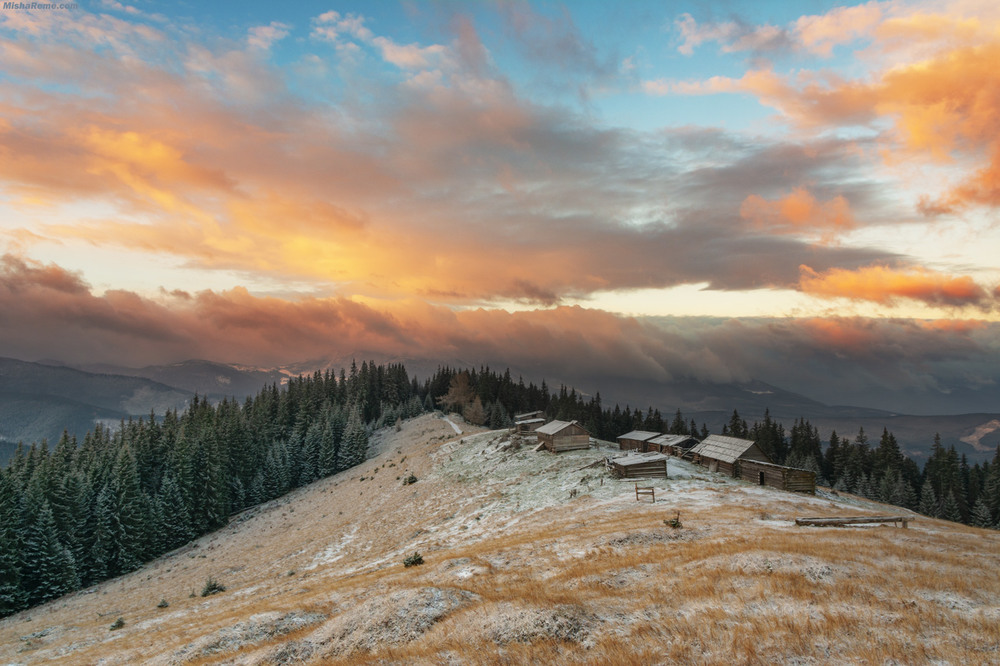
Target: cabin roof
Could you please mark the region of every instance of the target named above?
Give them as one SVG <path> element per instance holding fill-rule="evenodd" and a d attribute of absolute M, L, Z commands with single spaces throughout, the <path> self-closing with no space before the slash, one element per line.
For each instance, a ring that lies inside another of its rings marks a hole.
<path fill-rule="evenodd" d="M 515 420 L 521 420 L 528 419 L 534 417 L 543 413 L 542 410 L 537 410 L 519 414 L 514 415 Z"/>
<path fill-rule="evenodd" d="M 525 424 L 542 423 L 546 422 L 544 418 L 531 418 L 527 419 L 524 419 L 516 421 L 515 425 Z"/>
<path fill-rule="evenodd" d="M 815 474 L 814 470 L 808 470 L 801 468 L 792 467 L 785 465 L 780 465 L 775 463 L 752 460 L 748 460 L 747 463 L 751 463 L 754 465 L 760 465 L 769 468 L 798 471 L 799 472 L 807 472 Z"/>
<path fill-rule="evenodd" d="M 540 434 L 551 435 L 557 434 L 564 429 L 578 423 L 576 420 L 568 422 L 555 420 L 547 424 L 536 429 L 535 432 Z"/>
<path fill-rule="evenodd" d="M 618 439 L 630 439 L 644 442 L 661 435 L 661 433 L 647 431 L 635 430 L 618 437 Z"/>
<path fill-rule="evenodd" d="M 614 465 L 628 466 L 668 460 L 668 456 L 657 452 L 646 452 L 648 453 L 630 454 L 612 458 L 611 461 Z"/>
<path fill-rule="evenodd" d="M 673 446 L 689 440 L 695 441 L 697 444 L 697 440 L 689 435 L 665 434 L 648 441 L 653 444 L 669 446 Z"/>
<path fill-rule="evenodd" d="M 728 463 L 733 463 L 755 445 L 755 441 L 720 435 L 711 435 L 690 450 L 692 454 L 697 454 L 703 457 L 717 460 Z"/>

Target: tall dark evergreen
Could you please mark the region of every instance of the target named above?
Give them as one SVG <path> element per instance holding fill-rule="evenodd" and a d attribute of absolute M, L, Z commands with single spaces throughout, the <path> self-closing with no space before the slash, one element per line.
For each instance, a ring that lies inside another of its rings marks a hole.
<path fill-rule="evenodd" d="M 23 582 L 29 603 L 34 604 L 44 602 L 62 595 L 77 588 L 80 581 L 75 562 L 70 552 L 59 540 L 54 516 L 48 502 L 44 500 L 35 513 L 34 519 L 26 526 L 23 544 L 22 561 Z"/>
<path fill-rule="evenodd" d="M 20 513 L 13 484 L 5 470 L 0 469 L 0 617 L 16 612 L 25 606 L 27 599 L 22 583 L 20 559 L 18 555 L 21 551 L 21 526 Z"/>

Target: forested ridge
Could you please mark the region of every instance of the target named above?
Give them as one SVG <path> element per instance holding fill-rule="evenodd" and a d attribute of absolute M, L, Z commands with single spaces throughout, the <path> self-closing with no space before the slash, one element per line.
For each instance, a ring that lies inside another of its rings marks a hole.
<path fill-rule="evenodd" d="M 99 425 L 80 441 L 66 435 L 50 450 L 46 443 L 19 448 L 8 467 L 0 471 L 0 616 L 138 568 L 141 564 L 225 524 L 230 514 L 279 496 L 291 490 L 364 461 L 370 429 L 423 411 L 417 387 L 401 365 L 378 366 L 365 363 L 337 377 L 331 372 L 293 379 L 282 389 L 272 384 L 242 403 L 226 399 L 215 405 L 196 397 L 184 412 L 168 411 L 163 417 L 125 421 L 114 432 Z"/>
<path fill-rule="evenodd" d="M 232 514 L 364 461 L 370 431 L 437 407 L 459 411 L 471 422 L 493 428 L 508 427 L 514 414 L 541 408 L 549 419 L 578 420 L 597 438 L 611 440 L 632 429 L 708 436 L 708 429 L 684 418 L 680 410 L 666 420 L 657 409 L 604 408 L 599 394 L 587 399 L 565 386 L 556 391 L 484 368 L 469 370 L 441 368 L 421 384 L 400 364 L 384 366 L 366 362 L 336 376 L 330 372 L 295 378 L 282 388 L 272 384 L 244 402 L 225 400 L 214 405 L 197 396 L 184 412 L 169 411 L 162 417 L 125 421 L 114 431 L 98 426 L 80 441 L 65 435 L 51 450 L 45 442 L 19 448 L 8 467 L 0 471 L 0 617 L 137 568 L 143 563 L 223 525 Z M 798 420 L 789 431 L 768 416 L 750 425 L 735 412 L 722 433 L 755 440 L 775 462 L 815 470 L 821 483 L 935 516 L 985 527 L 996 527 L 1000 516 L 1000 448 L 992 462 L 970 467 L 964 457 L 937 442 L 923 470 L 902 452 L 887 429 L 874 447 L 862 430 L 852 440 L 833 433 L 824 441 L 808 421 Z"/>

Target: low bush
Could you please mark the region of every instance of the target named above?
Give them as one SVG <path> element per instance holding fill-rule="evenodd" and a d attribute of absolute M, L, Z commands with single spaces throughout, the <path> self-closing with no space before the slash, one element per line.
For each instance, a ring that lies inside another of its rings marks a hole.
<path fill-rule="evenodd" d="M 412 566 L 420 565 L 424 563 L 422 556 L 418 552 L 414 552 L 413 554 L 405 558 L 403 562 L 404 563 L 404 567 L 408 568 Z"/>

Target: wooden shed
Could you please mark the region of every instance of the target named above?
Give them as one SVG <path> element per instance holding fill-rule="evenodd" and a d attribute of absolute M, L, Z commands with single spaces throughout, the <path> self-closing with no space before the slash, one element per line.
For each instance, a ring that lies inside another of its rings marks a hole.
<path fill-rule="evenodd" d="M 816 474 L 812 471 L 752 460 L 740 460 L 738 464 L 739 476 L 744 480 L 760 485 L 764 485 L 788 491 L 815 494 L 816 482 Z"/>
<path fill-rule="evenodd" d="M 540 442 L 552 453 L 570 450 L 590 448 L 590 433 L 576 421 L 567 422 L 555 420 L 534 430 Z"/>
<path fill-rule="evenodd" d="M 683 457 L 690 452 L 691 449 L 698 444 L 698 440 L 688 435 L 679 435 L 665 434 L 648 441 L 647 446 L 655 446 L 658 452 L 668 455 L 679 457 Z"/>
<path fill-rule="evenodd" d="M 606 466 L 615 478 L 667 478 L 667 464 L 668 456 L 657 452 L 639 453 L 631 452 L 625 455 L 606 459 Z"/>
<path fill-rule="evenodd" d="M 755 460 L 761 462 L 771 462 L 765 453 L 758 447 L 754 441 L 719 435 L 711 435 L 690 450 L 693 461 L 698 464 L 708 467 L 710 471 L 722 472 L 731 476 L 737 476 L 736 462 L 744 460 Z"/>
<path fill-rule="evenodd" d="M 533 432 L 546 423 L 545 418 L 529 418 L 515 421 L 515 431 L 520 434 L 524 434 Z"/>
<path fill-rule="evenodd" d="M 618 437 L 617 441 L 621 450 L 626 451 L 630 450 L 644 452 L 651 450 L 645 445 L 648 441 L 661 435 L 661 433 L 646 431 L 635 430 Z"/>

